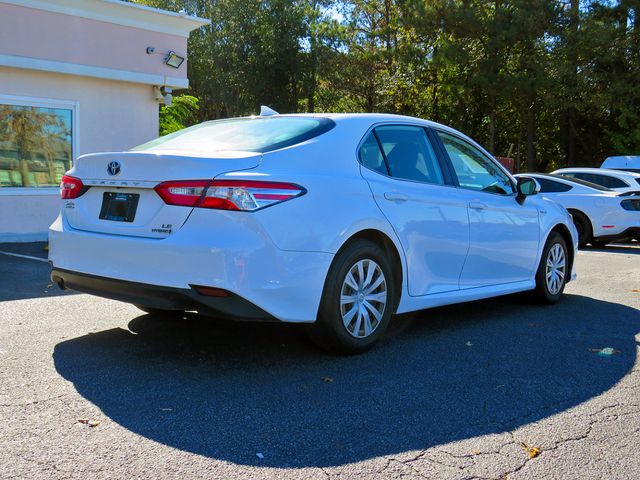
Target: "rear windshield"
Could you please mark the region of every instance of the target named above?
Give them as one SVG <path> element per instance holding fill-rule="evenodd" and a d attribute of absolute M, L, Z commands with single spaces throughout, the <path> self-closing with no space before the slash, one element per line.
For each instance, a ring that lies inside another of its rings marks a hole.
<path fill-rule="evenodd" d="M 558 178 L 575 183 L 598 190 L 603 191 L 610 192 L 614 190 L 612 190 L 606 187 L 586 181 L 581 179 L 555 174 L 550 174 L 549 176 Z"/>
<path fill-rule="evenodd" d="M 133 148 L 132 151 L 152 151 L 156 150 L 169 151 L 200 152 L 205 153 L 217 151 L 239 151 L 266 152 L 297 144 L 320 135 L 332 129 L 336 125 L 332 120 L 325 118 L 275 116 L 269 117 L 241 118 L 211 121 L 196 125 L 159 138 Z"/>

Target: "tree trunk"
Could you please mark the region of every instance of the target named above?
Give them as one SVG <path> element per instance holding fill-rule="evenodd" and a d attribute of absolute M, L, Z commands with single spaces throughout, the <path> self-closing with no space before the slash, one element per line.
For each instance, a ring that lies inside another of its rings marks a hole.
<path fill-rule="evenodd" d="M 533 172 L 537 171 L 536 150 L 535 148 L 536 134 L 535 115 L 534 104 L 533 102 L 527 110 L 526 126 L 527 146 L 527 167 L 529 172 Z"/>

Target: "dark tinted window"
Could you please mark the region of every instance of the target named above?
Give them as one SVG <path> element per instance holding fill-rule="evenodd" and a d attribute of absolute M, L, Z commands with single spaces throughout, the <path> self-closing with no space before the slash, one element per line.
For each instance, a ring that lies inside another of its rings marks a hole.
<path fill-rule="evenodd" d="M 386 158 L 390 175 L 397 178 L 435 184 L 444 184 L 444 179 L 437 158 L 424 129 L 420 127 L 397 125 L 399 126 L 384 126 L 376 128 L 375 132 L 379 140 Z"/>
<path fill-rule="evenodd" d="M 241 151 L 266 152 L 297 144 L 320 135 L 332 129 L 336 125 L 332 120 L 325 118 L 282 116 L 242 118 L 205 122 L 159 138 L 136 147 L 131 150 L 136 151 L 180 151 L 209 153 L 217 151 Z"/>
<path fill-rule="evenodd" d="M 566 180 L 570 182 L 578 184 L 587 187 L 601 191 L 611 192 L 612 190 L 606 187 L 590 182 L 580 179 L 557 174 L 548 174 L 549 177 L 555 177 Z"/>
<path fill-rule="evenodd" d="M 378 143 L 372 131 L 370 132 L 362 143 L 358 153 L 360 162 L 366 167 L 385 175 L 388 175 L 386 164 Z"/>
<path fill-rule="evenodd" d="M 627 183 L 617 178 L 605 175 L 586 172 L 571 172 L 569 173 L 564 173 L 565 176 L 569 176 L 583 180 L 600 185 L 604 187 L 611 188 L 625 188 L 629 186 Z"/>
<path fill-rule="evenodd" d="M 571 186 L 559 182 L 544 178 L 539 177 L 535 177 L 541 187 L 540 193 L 548 193 L 565 192 L 571 190 L 572 188 Z"/>
<path fill-rule="evenodd" d="M 442 132 L 438 132 L 451 161 L 460 186 L 464 188 L 502 195 L 516 193 L 509 177 L 493 160 L 469 143 L 457 137 Z"/>

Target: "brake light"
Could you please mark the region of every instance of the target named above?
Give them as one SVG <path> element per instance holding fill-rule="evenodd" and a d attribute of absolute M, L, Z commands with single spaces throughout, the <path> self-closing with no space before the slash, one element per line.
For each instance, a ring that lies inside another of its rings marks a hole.
<path fill-rule="evenodd" d="M 291 183 L 244 180 L 190 180 L 188 181 L 172 181 L 164 182 L 156 186 L 155 190 L 166 204 L 173 205 L 215 209 L 245 211 L 253 211 L 291 199 L 306 193 L 305 188 Z"/>
<path fill-rule="evenodd" d="M 61 180 L 60 185 L 60 194 L 62 199 L 74 199 L 80 197 L 89 188 L 84 186 L 84 185 L 80 179 L 70 176 L 64 175 Z"/>

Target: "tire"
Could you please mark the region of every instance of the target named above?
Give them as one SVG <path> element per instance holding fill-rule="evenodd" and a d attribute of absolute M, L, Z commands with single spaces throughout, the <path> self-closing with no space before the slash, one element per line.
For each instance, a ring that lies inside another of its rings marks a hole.
<path fill-rule="evenodd" d="M 588 217 L 581 212 L 572 210 L 570 212 L 572 216 L 574 224 L 578 233 L 578 246 L 582 248 L 583 247 L 590 243 L 593 237 L 593 232 L 591 223 Z"/>
<path fill-rule="evenodd" d="M 553 304 L 558 302 L 562 297 L 568 276 L 570 274 L 568 250 L 564 239 L 558 232 L 552 232 L 546 242 L 536 274 L 536 286 L 533 292 L 535 298 L 539 303 L 548 304 Z M 555 281 L 551 280 L 555 277 Z"/>
<path fill-rule="evenodd" d="M 178 310 L 168 310 L 150 307 L 138 304 L 134 304 L 135 307 L 144 312 L 151 315 L 160 316 L 174 316 L 183 313 L 182 311 Z"/>
<path fill-rule="evenodd" d="M 332 353 L 345 354 L 357 354 L 368 350 L 383 336 L 389 324 L 395 299 L 395 288 L 392 268 L 382 248 L 374 243 L 366 240 L 355 240 L 339 253 L 329 270 L 326 280 L 316 322 L 308 327 L 308 332 L 311 339 L 317 346 Z"/>

